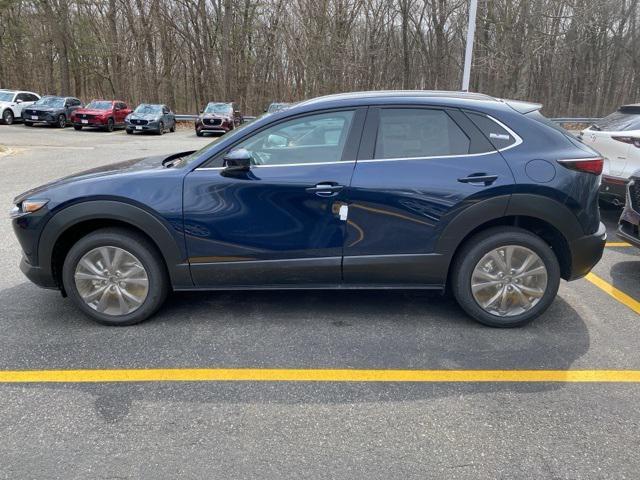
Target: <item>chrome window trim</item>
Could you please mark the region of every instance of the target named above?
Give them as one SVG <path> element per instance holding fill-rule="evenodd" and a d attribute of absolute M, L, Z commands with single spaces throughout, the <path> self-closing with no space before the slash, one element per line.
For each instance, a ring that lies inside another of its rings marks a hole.
<path fill-rule="evenodd" d="M 336 164 L 371 163 L 380 162 L 405 161 L 424 160 L 468 157 L 475 157 L 493 154 L 506 151 L 516 147 L 523 143 L 523 139 L 506 125 L 488 114 L 480 113 L 499 125 L 512 135 L 515 140 L 513 144 L 503 148 L 480 153 L 466 154 L 458 154 L 414 157 L 392 158 L 369 159 L 323 162 L 298 163 L 265 165 L 255 165 L 250 168 L 267 168 L 282 167 L 305 166 L 314 166 Z M 206 170 L 214 171 L 217 170 L 223 170 L 227 167 L 198 167 L 193 171 Z"/>

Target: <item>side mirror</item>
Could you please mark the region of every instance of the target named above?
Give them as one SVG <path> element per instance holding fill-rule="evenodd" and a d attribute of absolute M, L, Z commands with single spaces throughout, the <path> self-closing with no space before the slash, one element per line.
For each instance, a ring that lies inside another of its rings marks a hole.
<path fill-rule="evenodd" d="M 241 148 L 230 152 L 224 156 L 223 160 L 225 168 L 224 172 L 230 173 L 233 172 L 245 172 L 250 170 L 252 157 L 250 152 L 248 150 Z"/>
<path fill-rule="evenodd" d="M 203 114 L 204 112 L 203 108 L 202 110 L 201 108 L 199 111 L 199 114 Z"/>
<path fill-rule="evenodd" d="M 19 99 L 14 103 L 19 104 L 23 103 L 23 100 L 21 99 Z"/>
<path fill-rule="evenodd" d="M 241 112 L 239 110 L 235 110 L 234 113 L 235 115 L 239 116 Z"/>

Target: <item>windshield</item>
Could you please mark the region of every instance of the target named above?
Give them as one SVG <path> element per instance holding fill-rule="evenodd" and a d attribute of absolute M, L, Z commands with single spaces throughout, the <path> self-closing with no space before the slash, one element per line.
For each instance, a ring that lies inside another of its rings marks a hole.
<path fill-rule="evenodd" d="M 209 103 L 206 108 L 204 112 L 205 113 L 225 114 L 229 114 L 233 113 L 231 105 L 224 103 Z"/>
<path fill-rule="evenodd" d="M 284 110 L 288 108 L 290 104 L 286 103 L 273 103 L 269 106 L 268 111 L 268 113 L 272 113 Z"/>
<path fill-rule="evenodd" d="M 622 107 L 617 111 L 599 120 L 591 128 L 595 130 L 610 131 L 624 131 L 640 129 L 640 107 Z"/>
<path fill-rule="evenodd" d="M 176 162 L 171 165 L 180 167 L 185 165 L 198 158 L 203 155 L 206 155 L 209 150 L 215 147 L 222 137 L 225 140 L 244 134 L 243 130 L 247 128 L 247 126 L 251 125 L 255 122 L 246 122 L 241 125 L 228 133 L 222 136 L 217 138 L 199 150 L 187 156 L 181 158 Z"/>
<path fill-rule="evenodd" d="M 35 105 L 51 107 L 55 107 L 56 108 L 64 106 L 64 103 L 65 99 L 61 97 L 43 97 L 35 103 Z"/>
<path fill-rule="evenodd" d="M 86 109 L 103 110 L 108 110 L 112 109 L 112 102 L 108 101 L 92 101 L 85 107 Z"/>
<path fill-rule="evenodd" d="M 4 101 L 9 102 L 13 100 L 14 96 L 14 92 L 0 92 L 0 101 Z"/>
<path fill-rule="evenodd" d="M 159 105 L 140 104 L 135 110 L 134 113 L 145 114 L 150 114 L 161 113 L 162 109 L 163 108 Z"/>

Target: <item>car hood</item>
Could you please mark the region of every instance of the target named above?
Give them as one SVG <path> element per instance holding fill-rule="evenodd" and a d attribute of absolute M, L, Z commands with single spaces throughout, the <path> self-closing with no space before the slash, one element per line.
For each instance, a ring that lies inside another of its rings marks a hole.
<path fill-rule="evenodd" d="M 154 120 L 160 118 L 161 114 L 140 114 L 133 113 L 128 117 L 131 119 Z"/>
<path fill-rule="evenodd" d="M 62 107 L 53 107 L 34 105 L 30 105 L 25 107 L 26 109 L 39 111 L 44 112 L 50 112 L 57 111 L 62 109 Z"/>
<path fill-rule="evenodd" d="M 110 113 L 112 112 L 109 110 L 104 110 L 84 109 L 78 109 L 73 113 L 78 114 L 83 114 L 102 115 L 106 115 Z"/>
<path fill-rule="evenodd" d="M 177 154 L 153 156 L 129 160 L 87 170 L 65 177 L 50 182 L 27 191 L 15 197 L 14 203 L 19 203 L 28 198 L 34 198 L 41 194 L 45 195 L 48 190 L 71 183 L 104 177 L 111 177 L 128 173 L 135 172 L 155 170 L 164 168 L 163 162 L 170 159 L 180 157 L 194 152 L 188 151 Z"/>

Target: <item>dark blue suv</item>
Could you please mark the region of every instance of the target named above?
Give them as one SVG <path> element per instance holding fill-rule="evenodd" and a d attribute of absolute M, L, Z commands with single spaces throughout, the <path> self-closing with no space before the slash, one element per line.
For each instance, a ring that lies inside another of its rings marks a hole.
<path fill-rule="evenodd" d="M 585 276 L 601 257 L 606 237 L 598 212 L 598 190 L 603 161 L 596 153 L 540 115 L 540 105 L 502 100 L 478 94 L 415 91 L 411 92 L 363 92 L 316 98 L 243 126 L 201 150 L 121 163 L 81 173 L 26 192 L 15 199 L 13 225 L 24 252 L 21 268 L 39 286 L 59 289 L 96 321 L 120 326 L 140 322 L 155 312 L 171 290 L 256 289 L 450 289 L 466 312 L 487 326 L 519 326 L 540 315 L 556 297 L 560 278 L 571 280 Z"/>

